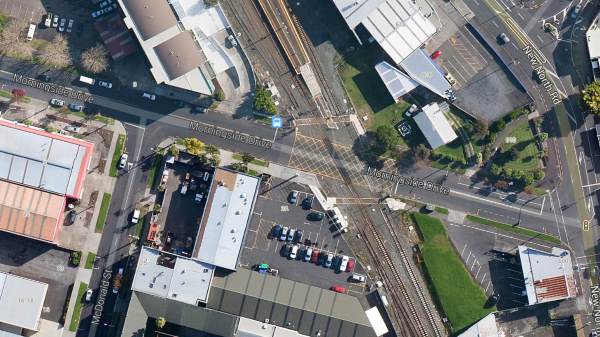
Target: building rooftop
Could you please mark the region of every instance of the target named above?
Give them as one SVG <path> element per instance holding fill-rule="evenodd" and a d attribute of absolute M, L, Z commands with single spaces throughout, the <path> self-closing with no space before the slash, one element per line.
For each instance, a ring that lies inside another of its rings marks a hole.
<path fill-rule="evenodd" d="M 0 272 L 0 323 L 8 324 L 14 326 L 34 331 L 38 331 L 41 313 L 47 290 L 49 286 L 44 283 L 28 279 L 11 274 Z"/>
<path fill-rule="evenodd" d="M 154 50 L 161 62 L 169 79 L 173 80 L 185 74 L 198 67 L 207 60 L 202 50 L 196 42 L 191 31 L 185 31 L 154 47 Z"/>
<path fill-rule="evenodd" d="M 525 246 L 519 246 L 519 253 L 529 305 L 559 300 L 576 296 L 576 288 L 571 258 L 570 253 L 566 250 L 560 248 L 554 247 L 551 252 L 546 252 L 538 250 Z"/>
<path fill-rule="evenodd" d="M 413 80 L 408 76 L 398 69 L 387 62 L 383 61 L 374 66 L 379 76 L 384 83 L 388 91 L 397 103 L 402 96 L 416 88 L 419 84 Z"/>
<path fill-rule="evenodd" d="M 251 217 L 260 182 L 258 178 L 222 168 L 216 168 L 211 186 L 207 196 L 207 200 L 193 251 L 192 257 L 213 265 L 230 270 L 236 270 L 239 256 L 245 236 L 246 228 Z"/>
<path fill-rule="evenodd" d="M 444 75 L 444 71 L 439 68 L 439 67 L 423 49 L 418 48 L 408 55 L 405 59 L 400 62 L 400 65 L 405 72 L 416 82 L 439 96 L 446 98 L 449 96 L 448 91 L 452 88 Z"/>
<path fill-rule="evenodd" d="M 426 138 L 432 149 L 435 149 L 448 143 L 457 138 L 457 136 L 452 127 L 445 116 L 442 108 L 442 104 L 432 103 L 423 107 L 421 112 L 418 113 L 413 117 L 416 123 Z M 447 109 L 447 106 L 444 102 L 444 105 Z"/>
<path fill-rule="evenodd" d="M 373 307 L 365 311 L 365 313 L 377 337 L 387 334 L 389 331 L 382 316 L 377 307 Z"/>
<path fill-rule="evenodd" d="M 333 0 L 336 6 L 349 27 L 353 30 L 360 24 L 364 26 L 392 59 L 397 64 L 429 39 L 436 31 L 435 27 L 413 4 L 410 0 Z"/>
<path fill-rule="evenodd" d="M 49 133 L 39 129 L 4 120 L 0 120 L 0 177 L 2 179 L 79 199 L 83 189 L 83 184 L 91 158 L 93 150 L 93 144 L 85 141 L 57 134 Z"/>
<path fill-rule="evenodd" d="M 121 0 L 127 11 L 133 20 L 143 40 L 147 40 L 151 38 L 173 26 L 177 25 L 177 19 L 166 0 Z"/>
<path fill-rule="evenodd" d="M 63 217 L 63 212 L 65 205 L 65 198 L 58 195 L 42 191 L 32 188 L 4 181 L 0 181 L 0 230 L 54 243 L 57 239 Z"/>
<path fill-rule="evenodd" d="M 458 336 L 459 337 L 499 337 L 498 328 L 495 313 L 490 313 Z"/>
<path fill-rule="evenodd" d="M 102 39 L 104 45 L 110 54 L 113 60 L 119 60 L 139 50 L 137 42 L 131 33 L 124 24 L 120 14 L 118 12 L 100 18 L 95 20 L 94 27 Z"/>
<path fill-rule="evenodd" d="M 308 336 L 299 334 L 298 332 L 293 330 L 287 329 L 266 323 L 242 317 L 240 317 L 238 323 L 235 337 L 310 337 Z"/>
<path fill-rule="evenodd" d="M 200 262 L 183 257 L 159 251 L 155 249 L 147 247 L 142 247 L 132 287 L 133 290 L 164 298 L 169 298 L 174 300 L 192 305 L 198 305 L 207 301 L 214 270 L 214 267 Z"/>
<path fill-rule="evenodd" d="M 586 36 L 589 55 L 590 59 L 595 59 L 600 58 L 600 14 L 596 16 L 596 17 L 586 32 Z"/>

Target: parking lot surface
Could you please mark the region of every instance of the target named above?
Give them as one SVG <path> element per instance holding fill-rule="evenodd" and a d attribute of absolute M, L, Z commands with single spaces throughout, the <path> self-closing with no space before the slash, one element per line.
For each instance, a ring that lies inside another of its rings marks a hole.
<path fill-rule="evenodd" d="M 335 285 L 340 285 L 346 287 L 349 294 L 358 295 L 363 293 L 364 284 L 349 282 L 352 272 L 341 272 L 301 260 L 302 254 L 298 254 L 299 258 L 293 261 L 282 255 L 282 249 L 286 242 L 276 238 L 271 238 L 272 227 L 276 224 L 303 231 L 303 239 L 299 244 L 301 252 L 308 244 L 314 248 L 334 254 L 352 256 L 351 250 L 343 239 L 329 223 L 326 217 L 319 221 L 307 221 L 307 215 L 312 212 L 324 212 L 315 198 L 312 210 L 306 210 L 302 208 L 301 204 L 304 199 L 314 197 L 307 188 L 301 185 L 272 178 L 270 183 L 266 183 L 261 186 L 261 193 L 256 202 L 252 219 L 248 229 L 244 248 L 240 260 L 243 267 L 251 268 L 256 264 L 266 263 L 278 270 L 280 276 L 327 289 Z M 296 203 L 291 203 L 287 200 L 291 191 L 298 191 L 298 197 Z M 365 274 L 362 268 L 357 262 L 354 269 L 355 273 Z"/>
<path fill-rule="evenodd" d="M 48 284 L 48 288 L 41 317 L 54 322 L 59 322 L 62 317 L 66 299 L 69 294 L 69 288 L 74 284 L 77 269 L 68 265 L 69 252 L 58 249 L 54 246 L 38 241 L 6 233 L 0 231 L 0 271 L 6 272 Z"/>

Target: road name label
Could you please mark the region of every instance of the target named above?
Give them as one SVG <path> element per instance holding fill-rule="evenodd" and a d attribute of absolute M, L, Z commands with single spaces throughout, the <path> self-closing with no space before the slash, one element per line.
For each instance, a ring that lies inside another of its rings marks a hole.
<path fill-rule="evenodd" d="M 230 140 L 240 143 L 252 145 L 263 148 L 269 149 L 272 147 L 273 143 L 269 140 L 242 133 L 235 131 L 224 129 L 214 126 L 195 121 L 190 121 L 189 128 L 198 132 L 215 136 L 223 139 Z"/>
<path fill-rule="evenodd" d="M 109 269 L 105 269 L 103 272 L 102 277 L 99 288 L 98 297 L 96 304 L 93 309 L 92 324 L 98 325 L 100 321 L 102 314 L 106 297 L 108 293 L 109 288 L 110 284 L 110 279 L 113 272 Z"/>
<path fill-rule="evenodd" d="M 434 192 L 446 195 L 450 195 L 450 189 L 441 185 L 433 183 L 433 182 L 412 177 L 407 177 L 389 172 L 381 171 L 375 168 L 367 167 L 366 174 L 373 177 L 412 187 Z"/>
<path fill-rule="evenodd" d="M 600 287 L 598 286 L 592 286 L 590 292 L 592 308 L 592 315 L 594 324 L 593 325 L 593 331 L 600 332 Z"/>
<path fill-rule="evenodd" d="M 23 84 L 28 86 L 46 91 L 46 92 L 59 95 L 72 99 L 80 100 L 90 104 L 94 100 L 93 96 L 88 93 L 76 90 L 72 88 L 62 86 L 51 83 L 42 82 L 32 78 L 17 74 L 13 74 L 13 81 L 17 83 Z"/>
<path fill-rule="evenodd" d="M 523 49 L 529 60 L 532 67 L 545 90 L 548 94 L 551 99 L 553 104 L 557 104 L 561 102 L 560 95 L 556 88 L 554 83 L 548 78 L 545 67 L 542 64 L 536 55 L 535 56 L 534 50 L 530 45 L 526 45 Z"/>

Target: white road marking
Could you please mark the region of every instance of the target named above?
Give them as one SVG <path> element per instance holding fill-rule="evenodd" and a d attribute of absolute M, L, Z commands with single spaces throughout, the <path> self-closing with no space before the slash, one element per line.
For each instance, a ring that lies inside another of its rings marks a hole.
<path fill-rule="evenodd" d="M 495 22 L 495 20 L 491 20 L 491 22 L 496 28 L 500 28 L 499 27 L 498 23 Z"/>
<path fill-rule="evenodd" d="M 521 201 L 528 204 L 531 204 L 543 207 L 543 205 L 539 203 L 531 201 L 525 200 L 526 199 L 517 198 L 518 201 Z M 495 191 L 494 191 L 489 194 L 497 194 L 501 197 L 505 197 L 509 195 L 508 194 L 503 192 Z M 484 189 L 476 186 L 473 186 L 459 182 L 458 184 L 461 185 L 466 186 L 470 188 L 474 188 L 478 190 L 480 190 Z"/>
<path fill-rule="evenodd" d="M 556 214 L 556 210 L 554 206 L 554 203 L 552 199 L 552 196 L 549 192 L 549 197 L 551 208 L 554 214 L 555 220 L 557 227 L 557 228 L 559 239 L 563 240 L 562 239 L 560 232 L 560 228 L 558 218 Z"/>
<path fill-rule="evenodd" d="M 468 225 L 462 225 L 460 226 L 467 228 L 480 231 L 485 233 L 492 234 L 498 236 L 503 237 L 514 240 L 518 242 L 522 242 L 523 240 L 513 236 L 499 233 L 491 230 L 488 230 Z M 533 242 L 534 241 L 529 241 L 528 244 L 531 244 L 546 248 L 551 249 L 552 247 L 542 244 Z"/>

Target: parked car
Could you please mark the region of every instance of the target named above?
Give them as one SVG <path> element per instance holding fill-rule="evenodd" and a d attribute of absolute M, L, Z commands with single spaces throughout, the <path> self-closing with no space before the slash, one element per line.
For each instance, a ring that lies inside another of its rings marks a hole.
<path fill-rule="evenodd" d="M 310 261 L 312 256 L 313 250 L 313 248 L 312 247 L 308 247 L 304 252 L 304 254 L 303 258 L 304 262 L 306 262 Z"/>
<path fill-rule="evenodd" d="M 352 272 L 354 270 L 355 264 L 355 260 L 353 259 L 349 259 L 347 263 L 346 270 L 344 271 L 348 272 Z"/>
<path fill-rule="evenodd" d="M 201 203 L 201 202 L 204 197 L 204 193 L 197 193 L 195 196 L 195 202 L 197 203 Z"/>
<path fill-rule="evenodd" d="M 430 55 L 432 56 L 430 56 L 432 60 L 434 60 L 441 56 L 442 54 L 443 53 L 439 50 L 436 50 L 435 52 Z"/>
<path fill-rule="evenodd" d="M 320 251 L 317 249 L 313 249 L 310 260 L 310 262 L 318 264 L 319 260 Z"/>
<path fill-rule="evenodd" d="M 293 240 L 293 242 L 298 243 L 302 242 L 303 232 L 301 229 L 297 229 L 299 230 L 296 230 Z"/>
<path fill-rule="evenodd" d="M 98 83 L 99 86 L 104 87 L 109 89 L 112 88 L 113 84 L 110 82 L 105 81 L 101 80 L 99 80 Z"/>
<path fill-rule="evenodd" d="M 79 133 L 81 131 L 81 127 L 77 126 L 69 125 L 65 127 L 64 130 L 67 131 L 74 133 Z"/>
<path fill-rule="evenodd" d="M 70 19 L 68 22 L 66 30 L 68 33 L 72 32 L 73 25 L 74 23 L 74 19 Z"/>
<path fill-rule="evenodd" d="M 51 106 L 60 107 L 64 106 L 65 102 L 62 100 L 54 98 L 53 97 L 50 101 Z"/>
<path fill-rule="evenodd" d="M 37 76 L 37 80 L 38 79 L 44 82 L 49 82 L 51 81 L 51 77 L 49 75 L 45 74 L 41 74 Z"/>
<path fill-rule="evenodd" d="M 508 38 L 507 34 L 503 33 L 499 35 L 500 40 L 505 44 L 509 43 L 510 41 L 509 36 Z"/>
<path fill-rule="evenodd" d="M 324 265 L 326 268 L 330 268 L 332 266 L 333 262 L 334 255 L 330 253 L 326 255 L 328 256 L 327 257 L 325 261 Z"/>
<path fill-rule="evenodd" d="M 285 244 L 282 248 L 282 255 L 285 257 L 289 257 L 290 253 L 291 253 L 292 245 L 290 244 Z"/>
<path fill-rule="evenodd" d="M 319 221 L 323 220 L 324 216 L 324 214 L 320 212 L 312 212 L 307 215 L 307 219 L 311 221 Z"/>
<path fill-rule="evenodd" d="M 60 23 L 58 29 L 59 32 L 63 32 L 65 29 L 66 23 L 66 21 L 67 23 L 66 18 L 62 18 L 60 21 Z"/>
<path fill-rule="evenodd" d="M 296 259 L 299 248 L 297 245 L 293 245 L 289 256 L 290 259 Z"/>
<path fill-rule="evenodd" d="M 44 26 L 47 27 L 51 27 L 52 25 L 52 21 L 53 17 L 52 13 L 47 13 L 44 18 Z"/>
<path fill-rule="evenodd" d="M 85 301 L 90 302 L 92 300 L 93 290 L 91 289 L 87 289 L 85 296 Z"/>
<path fill-rule="evenodd" d="M 59 21 L 59 17 L 58 15 L 54 15 L 52 23 L 52 27 L 54 28 L 58 27 Z"/>
<path fill-rule="evenodd" d="M 328 253 L 324 251 L 321 251 L 318 258 L 317 263 L 317 265 L 322 265 L 324 266 L 326 262 L 328 255 Z"/>
<path fill-rule="evenodd" d="M 306 197 L 302 202 L 302 208 L 306 210 L 308 210 L 312 209 L 313 199 L 313 197 Z"/>
<path fill-rule="evenodd" d="M 279 238 L 281 235 L 281 231 L 282 233 L 283 227 L 279 224 L 277 224 L 272 228 L 271 233 L 271 238 Z"/>
<path fill-rule="evenodd" d="M 346 288 L 342 286 L 337 285 L 333 285 L 335 286 L 330 287 L 330 290 L 340 293 L 344 293 L 345 295 L 346 291 Z"/>
<path fill-rule="evenodd" d="M 362 282 L 366 282 L 366 276 L 361 274 L 353 273 L 351 279 L 352 281 L 361 283 Z"/>
<path fill-rule="evenodd" d="M 571 18 L 574 19 L 576 18 L 580 11 L 582 7 L 582 4 L 580 3 L 576 5 L 571 14 Z"/>
<path fill-rule="evenodd" d="M 238 44 L 234 36 L 233 35 L 229 35 L 227 39 L 228 39 L 228 40 L 231 44 L 231 46 L 236 47 L 237 47 Z"/>
<path fill-rule="evenodd" d="M 112 11 L 117 8 L 117 4 L 115 3 L 112 4 L 107 6 L 96 11 L 92 12 L 92 14 L 91 14 L 93 18 L 97 18 L 103 15 Z"/>
<path fill-rule="evenodd" d="M 207 107 L 201 106 L 194 106 L 192 110 L 192 112 L 201 113 L 205 113 L 208 109 Z"/>
<path fill-rule="evenodd" d="M 124 168 L 125 168 L 128 158 L 128 154 L 127 153 L 123 153 L 121 156 L 119 163 L 119 168 L 123 169 Z"/>
<path fill-rule="evenodd" d="M 154 94 L 144 92 L 142 96 L 144 98 L 148 99 L 152 101 L 155 101 L 156 99 L 156 95 Z"/>
<path fill-rule="evenodd" d="M 293 191 L 289 193 L 288 200 L 290 204 L 295 204 L 297 202 L 299 193 L 297 192 L 299 191 Z"/>
<path fill-rule="evenodd" d="M 279 238 L 280 241 L 285 241 L 287 238 L 288 232 L 290 227 L 284 226 L 281 232 L 281 234 Z"/>
<path fill-rule="evenodd" d="M 131 221 L 133 224 L 137 224 L 139 221 L 140 214 L 140 210 L 138 209 L 134 209 L 132 216 Z"/>
<path fill-rule="evenodd" d="M 348 261 L 350 261 L 350 258 L 345 255 L 341 258 L 340 265 L 338 268 L 339 271 L 346 271 L 346 267 L 348 267 Z"/>
<path fill-rule="evenodd" d="M 78 104 L 74 103 L 70 103 L 68 106 L 68 107 L 70 110 L 79 112 L 83 111 L 84 107 L 83 105 Z"/>
<path fill-rule="evenodd" d="M 290 229 L 287 236 L 287 241 L 293 241 L 294 237 L 295 237 L 296 229 Z"/>

